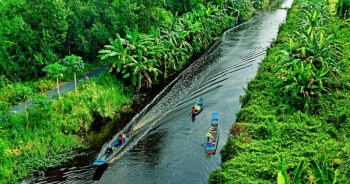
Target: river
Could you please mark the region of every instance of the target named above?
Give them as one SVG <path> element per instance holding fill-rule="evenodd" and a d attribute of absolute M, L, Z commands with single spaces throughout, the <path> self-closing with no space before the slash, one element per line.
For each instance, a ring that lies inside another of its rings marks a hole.
<path fill-rule="evenodd" d="M 46 172 L 45 177 L 33 178 L 29 181 L 24 181 L 21 183 L 86 183 L 107 184 L 114 183 L 119 184 L 192 183 L 208 183 L 209 174 L 215 169 L 220 168 L 221 158 L 219 153 L 229 136 L 229 130 L 236 118 L 235 114 L 240 108 L 239 97 L 245 93 L 244 89 L 249 81 L 255 77 L 259 64 L 266 55 L 266 50 L 277 37 L 279 26 L 285 21 L 287 14 L 287 9 L 291 7 L 293 0 L 286 0 L 279 8 L 260 13 L 250 20 L 225 32 L 222 38 L 211 50 L 196 61 L 173 81 L 121 130 L 115 136 L 122 132 L 127 133 L 130 137 L 129 143 L 121 153 L 115 157 L 109 165 L 98 168 L 91 167 L 91 163 L 96 159 L 98 155 L 112 140 L 105 143 L 102 147 L 59 167 L 50 169 Z M 220 131 L 218 147 L 216 155 L 207 155 L 202 146 L 205 140 L 211 118 L 212 112 L 218 112 L 220 119 Z M 204 109 L 196 118 L 195 122 L 191 121 L 189 114 L 192 107 L 201 95 L 204 99 Z"/>

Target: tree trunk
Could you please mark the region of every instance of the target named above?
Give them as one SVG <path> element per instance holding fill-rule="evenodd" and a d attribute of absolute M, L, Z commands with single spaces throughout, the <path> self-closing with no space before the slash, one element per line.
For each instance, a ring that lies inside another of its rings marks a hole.
<path fill-rule="evenodd" d="M 76 73 L 74 73 L 74 79 L 75 91 L 76 95 L 78 91 L 77 90 L 77 84 L 76 77 Z"/>
<path fill-rule="evenodd" d="M 57 76 L 56 80 L 57 86 L 57 90 L 58 98 L 60 98 L 59 84 L 59 81 Z"/>
<path fill-rule="evenodd" d="M 29 122 L 29 118 L 27 108 L 27 102 L 25 101 L 24 103 L 26 115 L 26 126 L 28 129 Z"/>

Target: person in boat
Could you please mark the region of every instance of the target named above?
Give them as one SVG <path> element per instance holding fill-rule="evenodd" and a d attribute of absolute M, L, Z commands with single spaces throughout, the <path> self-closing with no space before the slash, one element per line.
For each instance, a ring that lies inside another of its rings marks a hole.
<path fill-rule="evenodd" d="M 106 150 L 106 155 L 108 156 L 112 154 L 113 152 L 113 151 L 112 147 L 108 146 Z"/>
<path fill-rule="evenodd" d="M 191 111 L 192 119 L 193 122 L 195 119 L 196 114 L 197 116 L 197 111 L 196 110 L 194 106 Z"/>
<path fill-rule="evenodd" d="M 210 140 L 211 136 L 212 136 L 210 132 L 209 131 L 206 135 L 207 139 L 207 143 L 210 143 Z"/>
<path fill-rule="evenodd" d="M 124 144 L 125 142 L 125 134 L 121 134 L 118 140 L 118 144 L 116 146 L 117 148 Z"/>

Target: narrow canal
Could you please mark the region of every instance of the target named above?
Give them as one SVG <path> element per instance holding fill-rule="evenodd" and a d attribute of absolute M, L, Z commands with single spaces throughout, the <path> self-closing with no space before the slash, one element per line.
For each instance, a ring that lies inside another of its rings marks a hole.
<path fill-rule="evenodd" d="M 220 167 L 221 159 L 219 152 L 229 136 L 229 129 L 235 120 L 235 114 L 240 108 L 239 97 L 244 94 L 244 89 L 249 81 L 255 77 L 259 64 L 266 55 L 266 50 L 277 36 L 279 27 L 286 19 L 287 9 L 291 7 L 293 0 L 287 0 L 278 8 L 259 14 L 249 21 L 225 32 L 221 40 L 209 52 L 199 59 L 170 84 L 140 113 L 135 116 L 120 132 L 127 133 L 131 139 L 125 149 L 107 166 L 95 169 L 90 164 L 97 158 L 99 150 L 103 150 L 110 142 L 106 142 L 104 146 L 97 151 L 90 153 L 76 161 L 48 171 L 46 177 L 35 178 L 28 182 L 43 183 L 86 183 L 107 184 L 114 183 L 119 184 L 192 183 L 207 183 L 210 172 Z M 220 132 L 217 155 L 207 155 L 201 145 L 205 140 L 205 135 L 208 130 L 212 112 L 218 112 L 220 119 Z M 195 122 L 191 121 L 189 114 L 192 107 L 201 95 L 204 99 L 204 109 L 201 114 L 197 116 Z"/>

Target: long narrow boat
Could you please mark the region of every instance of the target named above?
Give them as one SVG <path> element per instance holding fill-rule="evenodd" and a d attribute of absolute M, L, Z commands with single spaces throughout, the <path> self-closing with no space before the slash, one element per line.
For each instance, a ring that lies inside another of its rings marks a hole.
<path fill-rule="evenodd" d="M 212 118 L 210 124 L 209 131 L 206 135 L 206 143 L 205 152 L 208 154 L 215 154 L 216 151 L 219 138 L 219 127 L 218 129 L 219 123 L 219 114 L 216 112 L 215 111 L 212 115 Z"/>
<path fill-rule="evenodd" d="M 110 160 L 114 157 L 125 147 L 129 140 L 129 138 L 125 138 L 125 142 L 121 145 L 120 144 L 118 148 L 119 139 L 115 140 L 111 145 L 109 148 L 111 149 L 108 153 L 108 147 L 107 150 L 91 165 L 96 166 L 100 166 L 104 164 Z"/>
<path fill-rule="evenodd" d="M 193 107 L 194 107 L 196 111 L 196 115 L 198 115 L 201 111 L 202 113 L 203 108 L 204 100 L 202 96 L 201 96 L 194 105 Z"/>
<path fill-rule="evenodd" d="M 194 105 L 192 109 L 190 114 L 189 114 L 191 117 L 193 123 L 195 121 L 195 117 L 200 113 L 202 112 L 203 108 L 204 100 L 202 96 L 201 96 Z"/>

